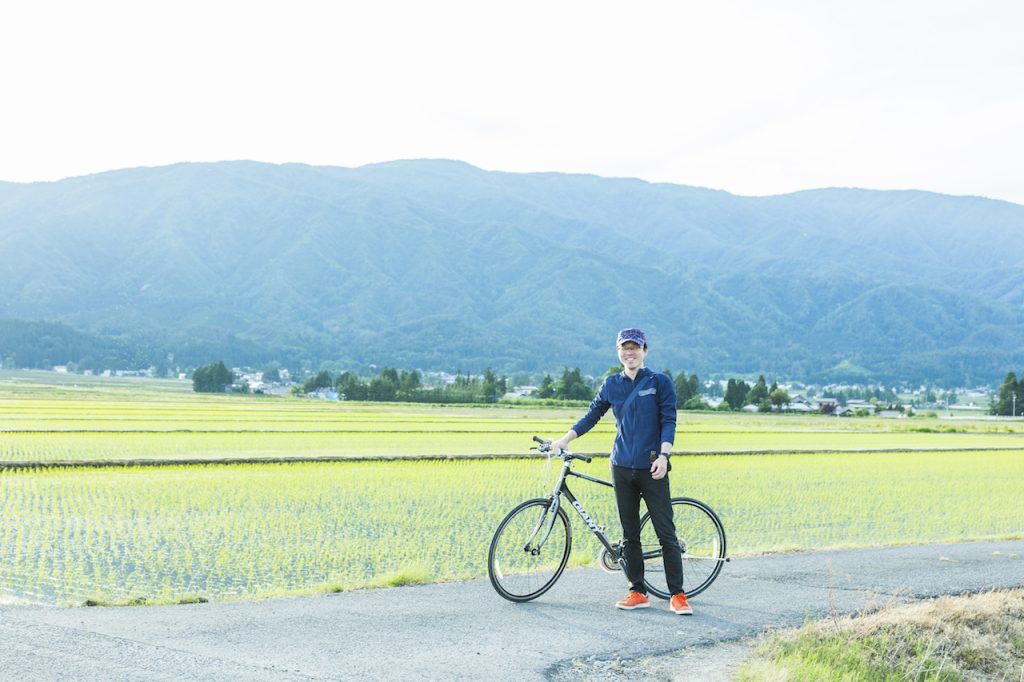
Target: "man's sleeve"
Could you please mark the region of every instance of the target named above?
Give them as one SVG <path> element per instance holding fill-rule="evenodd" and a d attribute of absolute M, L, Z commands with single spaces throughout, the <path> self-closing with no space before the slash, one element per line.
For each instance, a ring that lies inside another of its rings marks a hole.
<path fill-rule="evenodd" d="M 661 442 L 675 443 L 675 437 L 677 414 L 677 401 L 674 386 L 671 380 L 665 375 L 661 375 L 661 381 L 662 387 L 660 387 L 657 395 L 659 396 L 659 407 L 661 426 Z"/>
<path fill-rule="evenodd" d="M 607 379 L 598 391 L 591 403 L 587 412 L 571 429 L 576 432 L 578 437 L 583 435 L 591 429 L 601 418 L 606 413 L 610 406 L 610 402 L 606 399 L 606 393 Z"/>

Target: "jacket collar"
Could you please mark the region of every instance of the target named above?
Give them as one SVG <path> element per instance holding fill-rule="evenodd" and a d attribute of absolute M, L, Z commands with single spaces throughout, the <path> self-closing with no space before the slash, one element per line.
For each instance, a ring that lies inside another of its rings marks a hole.
<path fill-rule="evenodd" d="M 634 380 L 630 380 L 623 369 L 618 375 L 623 379 L 627 381 L 637 381 L 651 374 L 653 374 L 653 370 L 645 366 L 639 370 Z"/>

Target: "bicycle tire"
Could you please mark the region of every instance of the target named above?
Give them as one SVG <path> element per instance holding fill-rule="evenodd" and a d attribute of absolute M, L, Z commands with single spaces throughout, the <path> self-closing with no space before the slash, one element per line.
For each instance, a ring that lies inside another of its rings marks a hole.
<path fill-rule="evenodd" d="M 571 549 L 572 541 L 571 528 L 565 511 L 559 505 L 551 532 L 538 554 L 529 550 L 526 544 L 541 518 L 546 515 L 552 498 L 535 498 L 522 503 L 509 512 L 499 525 L 492 539 L 488 555 L 488 575 L 492 585 L 499 595 L 513 602 L 527 602 L 540 596 L 551 588 L 565 569 Z M 544 536 L 543 527 L 537 539 Z"/>
<path fill-rule="evenodd" d="M 708 505 L 692 498 L 676 497 L 671 500 L 677 537 L 682 551 L 683 569 L 683 590 L 688 597 L 696 596 L 705 590 L 719 575 L 726 556 L 726 537 L 721 521 Z M 663 599 L 671 598 L 665 583 L 662 550 L 648 512 L 641 520 L 641 542 L 644 559 L 644 583 L 649 593 Z M 656 584 L 651 581 L 658 575 Z"/>

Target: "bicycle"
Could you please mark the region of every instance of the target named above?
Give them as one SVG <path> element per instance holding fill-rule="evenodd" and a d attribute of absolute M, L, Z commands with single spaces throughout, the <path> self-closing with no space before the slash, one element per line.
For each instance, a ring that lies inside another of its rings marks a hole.
<path fill-rule="evenodd" d="M 559 455 L 549 455 L 549 459 L 557 456 L 563 460 L 562 470 L 550 496 L 524 501 L 507 514 L 495 532 L 488 553 L 488 574 L 493 587 L 503 597 L 514 602 L 526 602 L 541 596 L 551 588 L 565 569 L 572 548 L 572 533 L 567 514 L 559 502 L 563 495 L 603 546 L 598 561 L 604 570 L 611 572 L 623 570 L 625 564 L 621 541 L 613 543 L 567 486 L 567 478 L 572 476 L 613 488 L 611 482 L 572 470 L 572 460 L 591 462 L 591 457 L 564 451 Z M 689 598 L 701 594 L 717 577 L 727 559 L 724 528 L 714 511 L 702 501 L 686 497 L 673 497 L 671 502 L 684 568 L 683 590 Z M 648 512 L 641 518 L 641 541 L 645 566 L 645 585 L 649 593 L 663 599 L 670 599 L 671 595 L 663 588 L 652 583 L 649 574 L 663 573 L 662 550 Z M 534 435 L 540 452 L 549 453 L 551 443 Z"/>

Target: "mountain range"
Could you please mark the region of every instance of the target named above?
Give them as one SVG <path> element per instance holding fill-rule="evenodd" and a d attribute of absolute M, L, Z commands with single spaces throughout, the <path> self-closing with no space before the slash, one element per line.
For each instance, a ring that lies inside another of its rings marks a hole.
<path fill-rule="evenodd" d="M 237 366 L 278 362 L 287 367 L 341 366 L 364 370 L 372 365 L 454 371 L 544 372 L 569 366 L 597 375 L 616 362 L 613 337 L 620 327 L 639 326 L 651 337 L 650 366 L 717 376 L 758 374 L 811 381 L 914 382 L 959 385 L 996 382 L 1024 362 L 1024 206 L 978 197 L 958 197 L 919 191 L 821 189 L 767 197 L 743 197 L 711 189 L 582 175 L 491 172 L 456 161 L 418 159 L 350 168 L 247 162 L 194 163 L 121 170 L 53 182 L 0 184 L 0 359 L 16 365 L 142 363 L 203 364 L 221 359 Z"/>

